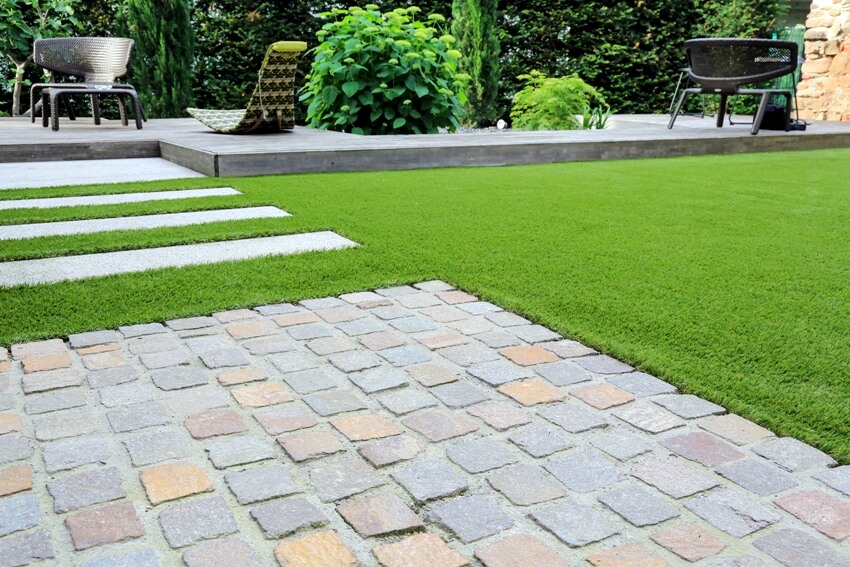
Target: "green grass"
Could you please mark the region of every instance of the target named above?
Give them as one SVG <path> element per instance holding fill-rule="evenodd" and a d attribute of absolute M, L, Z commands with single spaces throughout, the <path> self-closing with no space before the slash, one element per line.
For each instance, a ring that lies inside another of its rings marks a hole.
<path fill-rule="evenodd" d="M 37 287 L 0 290 L 0 340 L 3 344 L 116 326 L 440 278 L 676 384 L 682 391 L 703 396 L 778 432 L 813 444 L 850 464 L 850 193 L 845 170 L 850 150 L 829 151 L 566 164 L 523 167 L 310 175 L 173 182 L 91 188 L 86 193 L 230 185 L 244 192 L 237 200 L 199 199 L 184 203 L 118 205 L 72 213 L 81 217 L 196 209 L 233 202 L 237 207 L 273 203 L 296 215 L 291 218 L 150 231 L 49 238 L 0 245 L 0 258 L 9 259 L 272 234 L 330 229 L 363 244 L 356 249 L 170 270 Z M 67 211 L 1 211 L 0 223 L 68 219 Z M 78 189 L 2 192 L 1 198 L 84 193 Z"/>

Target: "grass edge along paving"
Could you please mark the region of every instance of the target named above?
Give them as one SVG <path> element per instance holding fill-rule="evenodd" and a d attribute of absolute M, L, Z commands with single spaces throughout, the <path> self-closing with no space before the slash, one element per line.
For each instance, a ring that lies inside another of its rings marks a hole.
<path fill-rule="evenodd" d="M 175 269 L 51 285 L 0 290 L 0 343 L 8 343 L 275 302 L 288 301 L 439 278 L 674 383 L 683 391 L 714 401 L 777 432 L 810 442 L 845 463 L 850 462 L 850 320 L 847 316 L 850 293 L 850 199 L 841 165 L 850 157 L 850 150 L 579 163 L 511 167 L 301 175 L 205 180 L 207 186 L 232 186 L 244 192 L 243 204 L 274 204 L 293 214 L 299 231 L 330 229 L 363 245 L 356 249 Z M 161 183 L 125 185 L 126 191 L 184 185 Z M 799 173 L 803 160 L 807 165 L 805 179 Z"/>

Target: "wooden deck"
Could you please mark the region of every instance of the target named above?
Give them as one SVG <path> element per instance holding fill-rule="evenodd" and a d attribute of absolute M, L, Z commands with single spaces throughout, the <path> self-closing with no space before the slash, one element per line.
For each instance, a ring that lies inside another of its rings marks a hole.
<path fill-rule="evenodd" d="M 0 162 L 16 162 L 150 157 L 161 157 L 209 176 L 241 176 L 285 173 L 519 164 L 775 151 L 784 151 L 850 147 L 850 123 L 815 122 L 804 132 L 763 131 L 752 137 L 746 124 L 716 128 L 712 118 L 681 116 L 672 130 L 666 129 L 667 115 L 624 115 L 614 117 L 609 128 L 602 131 L 500 132 L 410 136 L 360 136 L 300 128 L 288 133 L 245 136 L 215 134 L 193 119 L 149 120 L 141 130 L 107 121 L 95 127 L 87 117 L 74 121 L 62 120 L 58 133 L 22 118 L 0 118 Z"/>

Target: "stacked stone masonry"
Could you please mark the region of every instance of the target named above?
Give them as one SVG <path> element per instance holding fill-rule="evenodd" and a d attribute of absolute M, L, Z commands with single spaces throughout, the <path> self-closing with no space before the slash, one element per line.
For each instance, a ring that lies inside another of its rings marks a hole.
<path fill-rule="evenodd" d="M 782 437 L 694 396 L 680 394 L 669 384 L 437 280 L 423 283 L 141 325 L 0 348 L 0 566 L 157 566 L 412 567 L 723 566 L 850 567 L 850 469 L 808 445 Z"/>
<path fill-rule="evenodd" d="M 801 117 L 805 119 L 850 121 L 850 0 L 812 0 L 810 12 L 806 21 L 805 44 L 805 61 L 802 66 L 802 79 L 798 86 L 798 103 Z"/>

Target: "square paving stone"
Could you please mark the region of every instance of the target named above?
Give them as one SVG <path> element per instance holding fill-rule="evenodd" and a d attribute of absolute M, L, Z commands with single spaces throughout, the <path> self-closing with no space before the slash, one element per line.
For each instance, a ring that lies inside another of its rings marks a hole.
<path fill-rule="evenodd" d="M 433 357 L 428 350 L 418 345 L 406 345 L 390 348 L 378 351 L 378 355 L 385 359 L 394 366 L 398 367 L 402 367 L 430 361 Z"/>
<path fill-rule="evenodd" d="M 594 447 L 621 461 L 626 461 L 640 455 L 650 451 L 652 447 L 648 441 L 641 437 L 628 432 L 621 428 L 609 428 L 605 431 L 595 431 L 588 433 L 587 438 Z"/>
<path fill-rule="evenodd" d="M 306 299 L 299 302 L 300 305 L 305 308 L 311 310 L 317 310 L 330 309 L 345 306 L 346 302 L 338 298 L 332 297 L 328 297 L 326 298 L 320 298 Z"/>
<path fill-rule="evenodd" d="M 543 342 L 559 340 L 564 337 L 540 325 L 523 325 L 519 326 L 514 326 L 508 330 L 519 338 L 528 343 L 534 344 Z"/>
<path fill-rule="evenodd" d="M 627 373 L 634 370 L 631 366 L 606 355 L 593 355 L 574 359 L 575 363 L 591 372 L 599 374 L 618 374 Z"/>
<path fill-rule="evenodd" d="M 457 321 L 468 318 L 472 315 L 456 307 L 447 305 L 437 305 L 439 306 L 428 307 L 420 310 L 420 313 L 427 316 L 437 323 L 447 323 Z"/>
<path fill-rule="evenodd" d="M 553 352 L 562 358 L 574 358 L 594 354 L 599 354 L 595 350 L 586 346 L 579 342 L 570 340 L 559 340 L 561 341 L 547 343 L 541 346 Z"/>
<path fill-rule="evenodd" d="M 268 357 L 272 363 L 280 372 L 285 374 L 319 367 L 319 359 L 299 352 L 288 352 Z"/>
<path fill-rule="evenodd" d="M 186 346 L 196 355 L 227 349 L 233 346 L 232 342 L 226 340 L 218 336 L 206 337 L 192 338 L 185 341 Z"/>
<path fill-rule="evenodd" d="M 131 382 L 137 380 L 139 376 L 138 371 L 128 365 L 91 372 L 87 373 L 87 378 L 89 385 L 92 389 L 96 389 L 109 386 Z"/>
<path fill-rule="evenodd" d="M 499 326 L 504 327 L 509 327 L 530 324 L 530 321 L 513 313 L 506 311 L 502 311 L 500 312 L 496 312 L 485 315 L 486 319 Z"/>
<path fill-rule="evenodd" d="M 741 491 L 726 489 L 711 492 L 705 495 L 699 496 L 685 503 L 686 508 L 718 529 L 727 533 L 737 538 L 741 538 L 766 527 L 780 520 L 782 516 L 771 509 L 764 506 L 750 496 Z"/>
<path fill-rule="evenodd" d="M 421 316 L 414 316 L 390 321 L 389 324 L 397 330 L 403 333 L 413 333 L 437 329 L 437 327 L 432 320 Z"/>
<path fill-rule="evenodd" d="M 611 375 L 607 376 L 607 381 L 612 384 L 635 395 L 639 398 L 665 394 L 673 394 L 678 391 L 676 387 L 655 377 L 645 373 L 639 372 L 631 372 L 631 373 Z"/>
<path fill-rule="evenodd" d="M 312 412 L 299 405 L 288 405 L 286 406 L 267 409 L 254 412 L 254 417 L 269 435 L 275 435 L 300 429 L 311 427 L 319 423 Z"/>
<path fill-rule="evenodd" d="M 100 398 L 101 404 L 109 408 L 124 405 L 146 402 L 154 400 L 157 396 L 157 391 L 152 385 L 143 383 L 129 383 L 101 388 L 98 393 Z"/>
<path fill-rule="evenodd" d="M 463 567 L 469 565 L 469 561 L 464 557 L 447 546 L 437 535 L 430 533 L 423 533 L 409 536 L 396 542 L 379 545 L 373 548 L 373 552 L 383 567 Z"/>
<path fill-rule="evenodd" d="M 527 506 L 559 498 L 565 495 L 564 487 L 551 476 L 539 467 L 526 464 L 520 464 L 515 466 L 501 469 L 490 474 L 487 479 L 491 486 L 506 496 L 512 503 L 522 506 Z"/>
<path fill-rule="evenodd" d="M 201 386 L 169 391 L 161 395 L 169 408 L 177 415 L 183 417 L 195 413 L 212 409 L 224 407 L 229 405 L 229 398 L 226 391 L 211 384 L 207 384 Z"/>
<path fill-rule="evenodd" d="M 551 363 L 539 365 L 534 368 L 535 372 L 556 386 L 565 386 L 593 380 L 593 376 L 590 372 L 570 361 L 559 361 Z"/>
<path fill-rule="evenodd" d="M 336 435 L 329 431 L 317 431 L 309 430 L 280 436 L 276 439 L 292 460 L 296 462 L 300 462 L 323 457 L 346 449 Z"/>
<path fill-rule="evenodd" d="M 54 557 L 53 545 L 47 530 L 39 529 L 19 535 L 7 537 L 0 539 L 0 564 L 12 566 L 23 566 Z"/>
<path fill-rule="evenodd" d="M 127 361 L 124 355 L 121 351 L 109 351 L 96 353 L 81 357 L 84 365 L 88 370 L 96 370 L 126 365 Z"/>
<path fill-rule="evenodd" d="M 195 367 L 178 367 L 158 370 L 151 372 L 151 379 L 157 387 L 163 390 L 176 390 L 206 384 L 209 382 L 208 376 L 202 369 Z"/>
<path fill-rule="evenodd" d="M 35 438 L 40 441 L 48 441 L 63 438 L 93 433 L 97 431 L 98 427 L 91 412 L 88 408 L 83 407 L 53 412 L 32 418 Z"/>
<path fill-rule="evenodd" d="M 287 328 L 287 333 L 294 339 L 304 341 L 325 337 L 329 337 L 333 335 L 332 329 L 325 324 L 315 323 L 298 325 Z"/>
<path fill-rule="evenodd" d="M 379 366 L 382 364 L 381 359 L 373 353 L 360 350 L 351 350 L 353 351 L 339 353 L 328 357 L 328 361 L 339 370 L 347 373 L 360 371 Z"/>
<path fill-rule="evenodd" d="M 414 335 L 414 337 L 419 343 L 432 350 L 470 343 L 470 339 L 464 335 L 459 334 L 453 331 L 441 330 L 435 331 L 428 331 Z"/>
<path fill-rule="evenodd" d="M 567 395 L 558 388 L 546 381 L 538 378 L 534 378 L 504 385 L 498 388 L 499 392 L 526 406 L 551 403 L 563 400 Z"/>
<path fill-rule="evenodd" d="M 632 483 L 626 483 L 606 492 L 599 496 L 598 500 L 632 524 L 639 527 L 654 525 L 675 517 L 679 516 L 679 512 L 645 487 Z"/>
<path fill-rule="evenodd" d="M 218 497 L 212 497 L 173 505 L 162 512 L 159 517 L 160 524 L 162 528 L 166 539 L 172 548 L 178 548 L 236 532 L 238 528 L 224 498 Z"/>
<path fill-rule="evenodd" d="M 479 495 L 473 495 L 458 498 L 448 502 L 434 506 L 430 511 L 430 516 L 443 525 L 461 539 L 465 543 L 469 543 L 511 528 L 514 524 L 513 520 L 503 512 L 492 498 Z"/>
<path fill-rule="evenodd" d="M 162 464 L 149 467 L 140 472 L 139 477 L 151 503 L 155 505 L 172 500 L 195 494 L 212 491 L 214 487 L 204 470 L 186 461 Z"/>
<path fill-rule="evenodd" d="M 253 367 L 247 367 L 228 370 L 221 372 L 217 375 L 218 382 L 224 386 L 229 386 L 259 381 L 263 381 L 268 379 L 268 375 L 261 369 Z"/>
<path fill-rule="evenodd" d="M 552 459 L 545 463 L 544 467 L 570 489 L 576 492 L 589 493 L 614 483 L 621 479 L 621 474 L 618 468 L 613 465 L 598 451 L 594 449 L 588 449 L 583 451 L 573 452 L 563 457 Z"/>
<path fill-rule="evenodd" d="M 294 344 L 284 337 L 278 336 L 271 336 L 269 337 L 263 337 L 246 341 L 242 345 L 243 348 L 247 349 L 250 354 L 257 356 L 262 356 L 266 355 L 293 351 L 295 348 Z"/>
<path fill-rule="evenodd" d="M 796 439 L 786 437 L 765 440 L 752 448 L 753 452 L 775 463 L 786 470 L 793 472 L 801 472 L 812 468 L 833 466 L 837 463 L 826 454 Z"/>
<path fill-rule="evenodd" d="M 725 414 L 726 410 L 721 406 L 712 403 L 690 394 L 679 394 L 675 395 L 667 395 L 655 398 L 653 402 L 663 407 L 682 418 L 687 419 L 694 419 L 708 416 Z"/>
<path fill-rule="evenodd" d="M 850 537 L 850 501 L 838 498 L 817 490 L 809 490 L 786 495 L 774 500 L 776 504 L 805 523 L 827 536 L 840 542 Z"/>
<path fill-rule="evenodd" d="M 349 305 L 339 305 L 341 306 L 327 308 L 316 311 L 316 315 L 328 323 L 334 324 L 357 320 L 368 316 L 368 314 L 357 308 Z"/>
<path fill-rule="evenodd" d="M 695 562 L 718 554 L 727 546 L 724 542 L 702 527 L 695 524 L 680 524 L 661 529 L 650 536 L 653 541 L 675 554 L 690 562 Z"/>
<path fill-rule="evenodd" d="M 301 529 L 322 527 L 328 524 L 329 520 L 322 512 L 306 499 L 302 498 L 288 498 L 275 500 L 255 507 L 251 509 L 251 515 L 259 524 L 267 538 L 279 538 L 292 534 Z"/>
<path fill-rule="evenodd" d="M 231 348 L 209 353 L 204 353 L 198 356 L 207 368 L 214 369 L 228 367 L 248 366 L 250 363 L 241 349 L 235 348 Z"/>
<path fill-rule="evenodd" d="M 170 337 L 160 336 L 152 336 L 135 339 L 127 342 L 128 349 L 132 354 L 137 355 L 176 350 L 179 348 L 179 343 Z"/>
<path fill-rule="evenodd" d="M 210 410 L 195 414 L 190 416 L 184 420 L 184 425 L 192 436 L 196 439 L 203 439 L 215 436 L 226 435 L 243 432 L 247 431 L 247 427 L 239 414 L 229 408 Z"/>
<path fill-rule="evenodd" d="M 660 442 L 663 446 L 690 460 L 698 462 L 706 466 L 712 467 L 743 458 L 744 455 L 728 443 L 708 434 L 700 432 L 692 432 L 665 438 Z"/>
<path fill-rule="evenodd" d="M 405 374 L 401 369 L 383 366 L 381 367 L 363 371 L 348 375 L 349 379 L 362 390 L 367 394 L 406 386 L 409 382 Z"/>
<path fill-rule="evenodd" d="M 239 503 L 244 505 L 304 491 L 293 480 L 287 467 L 279 464 L 273 464 L 238 472 L 230 472 L 225 475 L 225 481 Z"/>
<path fill-rule="evenodd" d="M 263 567 L 264 563 L 258 554 L 246 543 L 241 538 L 233 536 L 223 539 L 203 542 L 183 552 L 182 558 L 187 567 L 208 567 L 212 565 L 219 567 Z"/>
<path fill-rule="evenodd" d="M 760 537 L 753 542 L 754 546 L 787 567 L 807 566 L 838 567 L 850 567 L 850 558 L 845 554 L 835 551 L 823 542 L 800 530 L 789 528 L 783 528 Z"/>
<path fill-rule="evenodd" d="M 326 417 L 342 413 L 363 409 L 367 408 L 365 402 L 351 391 L 337 389 L 329 391 L 313 393 L 304 397 L 303 401 L 322 417 Z"/>
<path fill-rule="evenodd" d="M 320 565 L 324 567 L 359 567 L 360 563 L 351 551 L 333 530 L 325 530 L 281 542 L 275 549 L 275 556 L 282 567 L 311 567 Z"/>
<path fill-rule="evenodd" d="M 28 459 L 32 454 L 32 448 L 28 439 L 22 435 L 15 433 L 11 433 L 6 435 L 0 436 L 0 464 L 3 464 L 19 460 Z"/>
<path fill-rule="evenodd" d="M 122 498 L 127 495 L 121 486 L 122 477 L 117 468 L 109 467 L 63 477 L 46 483 L 47 489 L 53 498 L 53 508 L 55 513 L 63 513 L 91 505 Z"/>
<path fill-rule="evenodd" d="M 254 310 L 262 315 L 267 316 L 279 315 L 299 312 L 299 309 L 291 303 L 281 303 L 277 304 L 273 304 L 255 307 Z"/>
<path fill-rule="evenodd" d="M 213 313 L 213 317 L 219 322 L 224 324 L 238 321 L 242 321 L 257 318 L 257 313 L 249 309 L 236 309 Z"/>
<path fill-rule="evenodd" d="M 332 426 L 345 436 L 350 441 L 363 441 L 393 436 L 401 433 L 401 429 L 396 425 L 382 416 L 371 413 L 359 413 L 333 418 L 329 420 Z"/>
<path fill-rule="evenodd" d="M 77 512 L 66 517 L 65 524 L 68 529 L 75 549 L 79 551 L 95 546 L 143 537 L 146 533 L 132 503 L 122 502 L 93 509 Z"/>
<path fill-rule="evenodd" d="M 311 369 L 285 374 L 282 379 L 296 392 L 302 395 L 337 387 L 336 381 L 324 371 L 320 369 Z"/>
<path fill-rule="evenodd" d="M 170 423 L 171 417 L 164 407 L 159 402 L 145 402 L 145 403 L 129 405 L 116 408 L 107 411 L 107 417 L 114 432 L 119 433 L 127 432 Z"/>
<path fill-rule="evenodd" d="M 302 325 L 311 323 L 315 323 L 319 321 L 318 316 L 311 312 L 300 311 L 285 313 L 280 316 L 274 317 L 274 320 L 279 327 L 290 327 L 298 325 Z"/>
<path fill-rule="evenodd" d="M 530 514 L 531 518 L 541 526 L 552 533 L 567 545 L 574 548 L 605 539 L 620 532 L 620 526 L 614 523 L 601 513 L 578 502 L 568 498 L 536 510 Z"/>
<path fill-rule="evenodd" d="M 716 472 L 734 482 L 749 491 L 762 496 L 768 496 L 794 487 L 798 485 L 792 476 L 780 470 L 776 467 L 757 461 L 748 459 L 728 463 L 717 468 Z"/>
<path fill-rule="evenodd" d="M 19 464 L 10 466 L 0 469 L 0 496 L 5 496 L 32 489 L 33 485 L 33 474 L 32 467 L 27 464 Z"/>
<path fill-rule="evenodd" d="M 700 427 L 734 443 L 737 445 L 743 445 L 755 442 L 775 435 L 772 432 L 752 422 L 734 414 L 725 414 L 727 415 L 712 416 L 702 419 L 697 422 Z"/>
<path fill-rule="evenodd" d="M 622 565 L 637 565 L 649 567 L 664 567 L 668 564 L 658 555 L 644 546 L 638 543 L 630 543 L 617 546 L 588 556 L 587 561 L 597 567 L 616 567 Z"/>
<path fill-rule="evenodd" d="M 447 406 L 451 408 L 461 408 L 480 403 L 490 399 L 490 393 L 486 390 L 465 381 L 458 381 L 433 387 L 429 391 L 438 398 Z"/>
<path fill-rule="evenodd" d="M 514 335 L 502 330 L 494 330 L 483 333 L 477 334 L 476 339 L 485 345 L 491 348 L 498 349 L 511 346 L 516 346 L 522 344 L 522 341 Z"/>
<path fill-rule="evenodd" d="M 48 371 L 32 373 L 24 376 L 22 380 L 22 388 L 25 394 L 30 394 L 74 386 L 78 386 L 82 384 L 82 377 L 75 369 L 60 369 Z"/>
<path fill-rule="evenodd" d="M 411 459 L 417 455 L 425 448 L 424 444 L 412 437 L 405 435 L 399 435 L 359 446 L 358 451 L 369 463 L 378 468 L 392 464 L 401 461 Z"/>
<path fill-rule="evenodd" d="M 645 403 L 634 403 L 617 410 L 612 413 L 620 419 L 639 429 L 653 434 L 684 426 L 685 422 L 680 418 L 668 411 L 658 406 Z"/>
<path fill-rule="evenodd" d="M 489 426 L 499 431 L 504 431 L 508 429 L 529 423 L 532 420 L 526 411 L 506 402 L 484 402 L 468 408 L 468 413 L 481 419 Z"/>
<path fill-rule="evenodd" d="M 394 471 L 391 476 L 411 494 L 417 502 L 424 502 L 456 495 L 468 489 L 468 482 L 450 466 L 446 462 L 434 460 L 427 460 L 412 463 Z"/>
<path fill-rule="evenodd" d="M 478 426 L 448 410 L 437 409 L 435 410 L 425 410 L 406 418 L 401 422 L 406 426 L 418 432 L 434 443 L 456 437 L 478 430 Z"/>
<path fill-rule="evenodd" d="M 108 330 L 103 331 L 98 331 L 83 333 L 69 335 L 68 339 L 71 347 L 75 349 L 84 348 L 101 344 L 113 343 L 119 341 L 122 337 L 116 331 Z M 15 350 L 13 345 L 13 357 L 15 353 Z"/>
<path fill-rule="evenodd" d="M 324 502 L 336 501 L 382 485 L 386 483 L 385 478 L 370 467 L 358 459 L 343 459 L 333 463 L 320 464 L 312 468 L 309 473 L 310 480 L 320 500 Z"/>
<path fill-rule="evenodd" d="M 534 374 L 531 371 L 516 364 L 503 360 L 497 360 L 471 366 L 466 370 L 469 374 L 493 386 L 498 386 L 510 382 L 530 377 Z"/>
<path fill-rule="evenodd" d="M 403 388 L 396 391 L 385 393 L 378 396 L 379 402 L 396 416 L 405 414 L 425 408 L 438 405 L 438 400 L 428 392 L 410 388 Z"/>
<path fill-rule="evenodd" d="M 51 474 L 62 470 L 69 470 L 85 464 L 98 462 L 105 463 L 112 455 L 111 445 L 106 438 L 93 436 L 83 436 L 72 438 L 64 439 L 49 443 L 43 445 L 43 458 L 46 471 Z M 27 458 L 33 453 L 26 438 L 20 437 L 27 455 L 19 458 Z M 0 436 L 0 455 L 3 455 L 2 443 L 11 439 L 12 435 Z"/>
<path fill-rule="evenodd" d="M 370 318 L 338 324 L 337 328 L 347 335 L 358 337 L 362 335 L 367 335 L 373 333 L 379 333 L 387 330 L 386 324 L 374 318 Z M 406 321 L 410 319 L 402 319 L 397 322 Z"/>
<path fill-rule="evenodd" d="M 357 304 L 370 302 L 383 299 L 383 296 L 371 291 L 364 292 L 355 292 L 341 295 L 340 299 L 351 304 Z"/>
<path fill-rule="evenodd" d="M 390 320 L 403 318 L 412 316 L 416 313 L 402 307 L 393 305 L 385 306 L 376 307 L 371 310 L 375 316 L 382 320 Z"/>
<path fill-rule="evenodd" d="M 502 349 L 499 353 L 516 364 L 524 367 L 547 363 L 557 362 L 559 359 L 554 353 L 539 346 L 529 346 L 525 345 Z"/>
<path fill-rule="evenodd" d="M 426 307 L 431 307 L 437 305 L 443 305 L 442 301 L 433 295 L 425 293 L 413 294 L 399 298 L 398 303 L 402 306 L 409 309 L 418 309 Z"/>
<path fill-rule="evenodd" d="M 825 471 L 814 476 L 818 480 L 830 487 L 849 496 L 850 496 L 850 466 L 842 466 Z"/>
<path fill-rule="evenodd" d="M 171 459 L 176 459 L 188 456 L 189 448 L 183 436 L 172 430 L 135 435 L 123 441 L 134 466 L 142 466 L 156 463 Z"/>
<path fill-rule="evenodd" d="M 222 469 L 233 466 L 246 464 L 274 458 L 275 454 L 274 449 L 268 442 L 249 435 L 228 438 L 211 441 L 207 446 L 208 455 L 210 460 L 217 469 Z"/>
<path fill-rule="evenodd" d="M 507 465 L 518 461 L 520 456 L 498 441 L 490 437 L 481 437 L 477 438 L 459 441 L 446 449 L 446 456 L 469 473 L 480 473 Z"/>
<path fill-rule="evenodd" d="M 579 433 L 593 429 L 602 428 L 609 426 L 608 421 L 604 418 L 600 412 L 592 412 L 573 403 L 569 402 L 565 402 L 538 410 L 538 415 L 571 433 Z"/>
<path fill-rule="evenodd" d="M 424 386 L 431 387 L 447 383 L 453 382 L 458 380 L 457 375 L 450 370 L 440 365 L 429 363 L 424 363 L 408 367 L 405 369 L 412 378 Z"/>
<path fill-rule="evenodd" d="M 570 448 L 575 445 L 566 439 L 563 433 L 552 428 L 544 426 L 530 426 L 510 436 L 508 439 L 530 455 L 537 458 L 545 457 L 557 452 Z"/>
<path fill-rule="evenodd" d="M 501 360 L 500 355 L 495 351 L 479 343 L 471 343 L 447 348 L 440 350 L 439 354 L 454 363 L 460 366 L 467 367 L 497 360 Z"/>
<path fill-rule="evenodd" d="M 362 345 L 372 351 L 377 351 L 400 346 L 406 344 L 405 339 L 397 333 L 389 331 L 380 331 L 366 334 L 361 334 L 358 338 Z"/>
<path fill-rule="evenodd" d="M 22 427 L 22 421 L 20 416 L 16 414 L 8 413 L 6 414 L 0 414 L 0 435 L 12 432 L 19 432 Z"/>
<path fill-rule="evenodd" d="M 293 401 L 293 397 L 286 389 L 283 385 L 276 382 L 268 382 L 260 384 L 254 384 L 233 389 L 231 393 L 242 408 L 254 408 L 270 406 Z"/>
<path fill-rule="evenodd" d="M 263 320 L 251 321 L 229 325 L 225 329 L 233 339 L 238 340 L 253 338 L 268 335 L 272 335 L 276 333 L 278 329 L 275 325 L 268 321 Z"/>
<path fill-rule="evenodd" d="M 155 551 L 150 549 L 145 550 L 133 551 L 126 553 L 116 554 L 90 560 L 80 564 L 80 567 L 161 567 L 161 564 Z"/>
<path fill-rule="evenodd" d="M 203 316 L 198 317 L 193 317 L 170 320 L 166 321 L 166 326 L 173 330 L 178 331 L 191 330 L 209 327 L 219 324 L 217 320 L 211 317 Z"/>
<path fill-rule="evenodd" d="M 663 457 L 646 459 L 632 466 L 631 475 L 675 498 L 681 498 L 711 489 L 719 484 L 715 477 L 707 475 L 681 459 L 673 457 Z"/>
<path fill-rule="evenodd" d="M 570 394 L 587 404 L 597 409 L 606 409 L 622 405 L 630 402 L 635 399 L 633 395 L 610 384 L 605 384 L 591 385 L 579 387 L 570 390 Z"/>
<path fill-rule="evenodd" d="M 350 526 L 363 538 L 404 532 L 423 527 L 423 523 L 419 516 L 408 507 L 402 499 L 392 493 L 381 493 L 374 495 L 350 500 L 337 506 L 337 511 Z"/>
<path fill-rule="evenodd" d="M 186 365 L 190 364 L 191 360 L 187 354 L 180 350 L 169 350 L 165 351 L 143 354 L 141 355 L 139 361 L 149 370 L 154 370 Z"/>
<path fill-rule="evenodd" d="M 309 341 L 306 346 L 311 351 L 320 356 L 325 356 L 354 350 L 356 346 L 351 340 L 341 337 L 326 337 Z"/>
<path fill-rule="evenodd" d="M 457 306 L 461 309 L 473 315 L 485 315 L 483 314 L 504 311 L 501 307 L 486 301 L 476 301 L 472 302 L 466 303 Z"/>
<path fill-rule="evenodd" d="M 499 541 L 478 547 L 475 552 L 475 556 L 487 567 L 517 567 L 525 565 L 537 567 L 569 567 L 567 561 L 537 537 L 525 534 L 509 535 Z"/>
<path fill-rule="evenodd" d="M 494 326 L 484 318 L 479 316 L 480 317 L 471 317 L 447 323 L 446 326 L 466 335 L 477 335 L 494 330 Z"/>
<path fill-rule="evenodd" d="M 39 509 L 37 499 L 35 494 L 30 493 L 11 496 L 0 499 L 0 536 L 4 536 L 19 531 L 28 529 L 37 526 L 41 521 L 41 513 Z"/>

